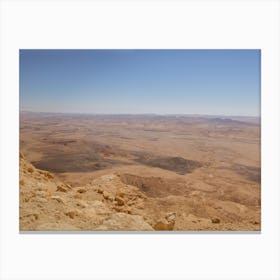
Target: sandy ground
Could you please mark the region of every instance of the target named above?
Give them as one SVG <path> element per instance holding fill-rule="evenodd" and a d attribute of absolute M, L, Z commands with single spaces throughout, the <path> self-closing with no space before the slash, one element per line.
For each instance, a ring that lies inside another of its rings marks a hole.
<path fill-rule="evenodd" d="M 34 178 L 39 170 L 47 170 L 58 184 L 69 185 L 69 189 L 64 192 L 57 190 L 57 185 L 53 185 L 53 189 L 47 191 L 46 203 L 37 205 L 37 190 L 30 201 L 24 202 L 24 194 L 20 194 L 23 198 L 20 211 L 21 215 L 21 229 L 39 230 L 40 226 L 58 229 L 75 228 L 81 230 L 98 230 L 121 229 L 112 215 L 124 213 L 127 217 L 117 217 L 120 222 L 137 215 L 136 222 L 125 222 L 127 229 L 160 230 L 260 230 L 261 201 L 260 196 L 260 127 L 259 120 L 251 118 L 217 118 L 174 116 L 104 116 L 32 114 L 21 114 L 20 125 L 20 149 L 24 157 L 21 169 L 21 178 L 24 182 L 27 193 L 37 188 L 37 183 L 45 184 L 44 188 L 49 189 L 50 181 L 40 181 L 42 177 Z M 89 218 L 86 206 L 81 213 L 70 217 L 64 213 L 71 204 L 71 211 L 80 210 L 76 205 L 77 199 L 90 206 L 94 200 L 102 203 L 109 209 L 103 220 L 97 214 Z M 59 215 L 48 211 L 58 202 L 50 198 L 58 193 L 68 204 L 60 204 Z M 33 222 L 28 220 L 25 211 L 31 212 L 37 208 L 37 218 Z M 33 164 L 34 173 L 25 170 L 28 164 Z M 131 200 L 137 194 L 141 196 L 134 204 Z M 78 188 L 86 188 L 85 192 L 77 193 Z M 106 223 L 104 219 L 110 220 L 111 216 L 111 222 Z M 43 216 L 42 208 L 47 211 Z M 50 223 L 48 216 L 52 218 Z"/>

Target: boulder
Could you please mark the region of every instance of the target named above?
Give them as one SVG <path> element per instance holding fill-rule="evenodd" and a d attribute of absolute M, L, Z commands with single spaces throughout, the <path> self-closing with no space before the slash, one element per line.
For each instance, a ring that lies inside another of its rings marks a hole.
<path fill-rule="evenodd" d="M 175 223 L 176 219 L 176 214 L 175 212 L 171 212 L 166 214 L 164 220 L 163 218 L 158 220 L 154 225 L 153 228 L 156 230 L 173 230 L 174 228 Z"/>

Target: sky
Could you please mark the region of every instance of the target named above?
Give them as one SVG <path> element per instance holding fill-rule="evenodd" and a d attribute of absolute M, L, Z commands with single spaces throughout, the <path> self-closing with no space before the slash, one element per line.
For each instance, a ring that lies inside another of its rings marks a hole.
<path fill-rule="evenodd" d="M 192 114 L 215 115 L 260 116 L 260 50 L 20 50 L 20 111 L 74 113 L 111 114 Z"/>

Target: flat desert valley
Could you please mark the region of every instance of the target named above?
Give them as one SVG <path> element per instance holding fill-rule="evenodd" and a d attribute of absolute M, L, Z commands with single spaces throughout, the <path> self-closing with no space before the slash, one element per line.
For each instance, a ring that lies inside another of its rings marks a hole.
<path fill-rule="evenodd" d="M 20 112 L 20 230 L 91 230 L 119 230 L 126 231 L 130 230 L 217 231 L 235 230 L 240 231 L 260 231 L 261 225 L 260 119 L 251 117 L 221 117 L 177 115 L 93 115 L 36 113 Z"/>

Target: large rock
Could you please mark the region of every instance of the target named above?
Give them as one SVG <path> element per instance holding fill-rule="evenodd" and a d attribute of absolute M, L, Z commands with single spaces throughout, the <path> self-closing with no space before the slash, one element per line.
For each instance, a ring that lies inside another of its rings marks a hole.
<path fill-rule="evenodd" d="M 57 191 L 64 192 L 66 192 L 72 189 L 72 187 L 70 185 L 66 184 L 61 184 L 57 186 Z"/>
<path fill-rule="evenodd" d="M 176 213 L 172 212 L 166 214 L 164 220 L 163 218 L 158 220 L 154 225 L 153 228 L 156 230 L 173 230 L 174 228 L 175 223 L 176 219 Z"/>

